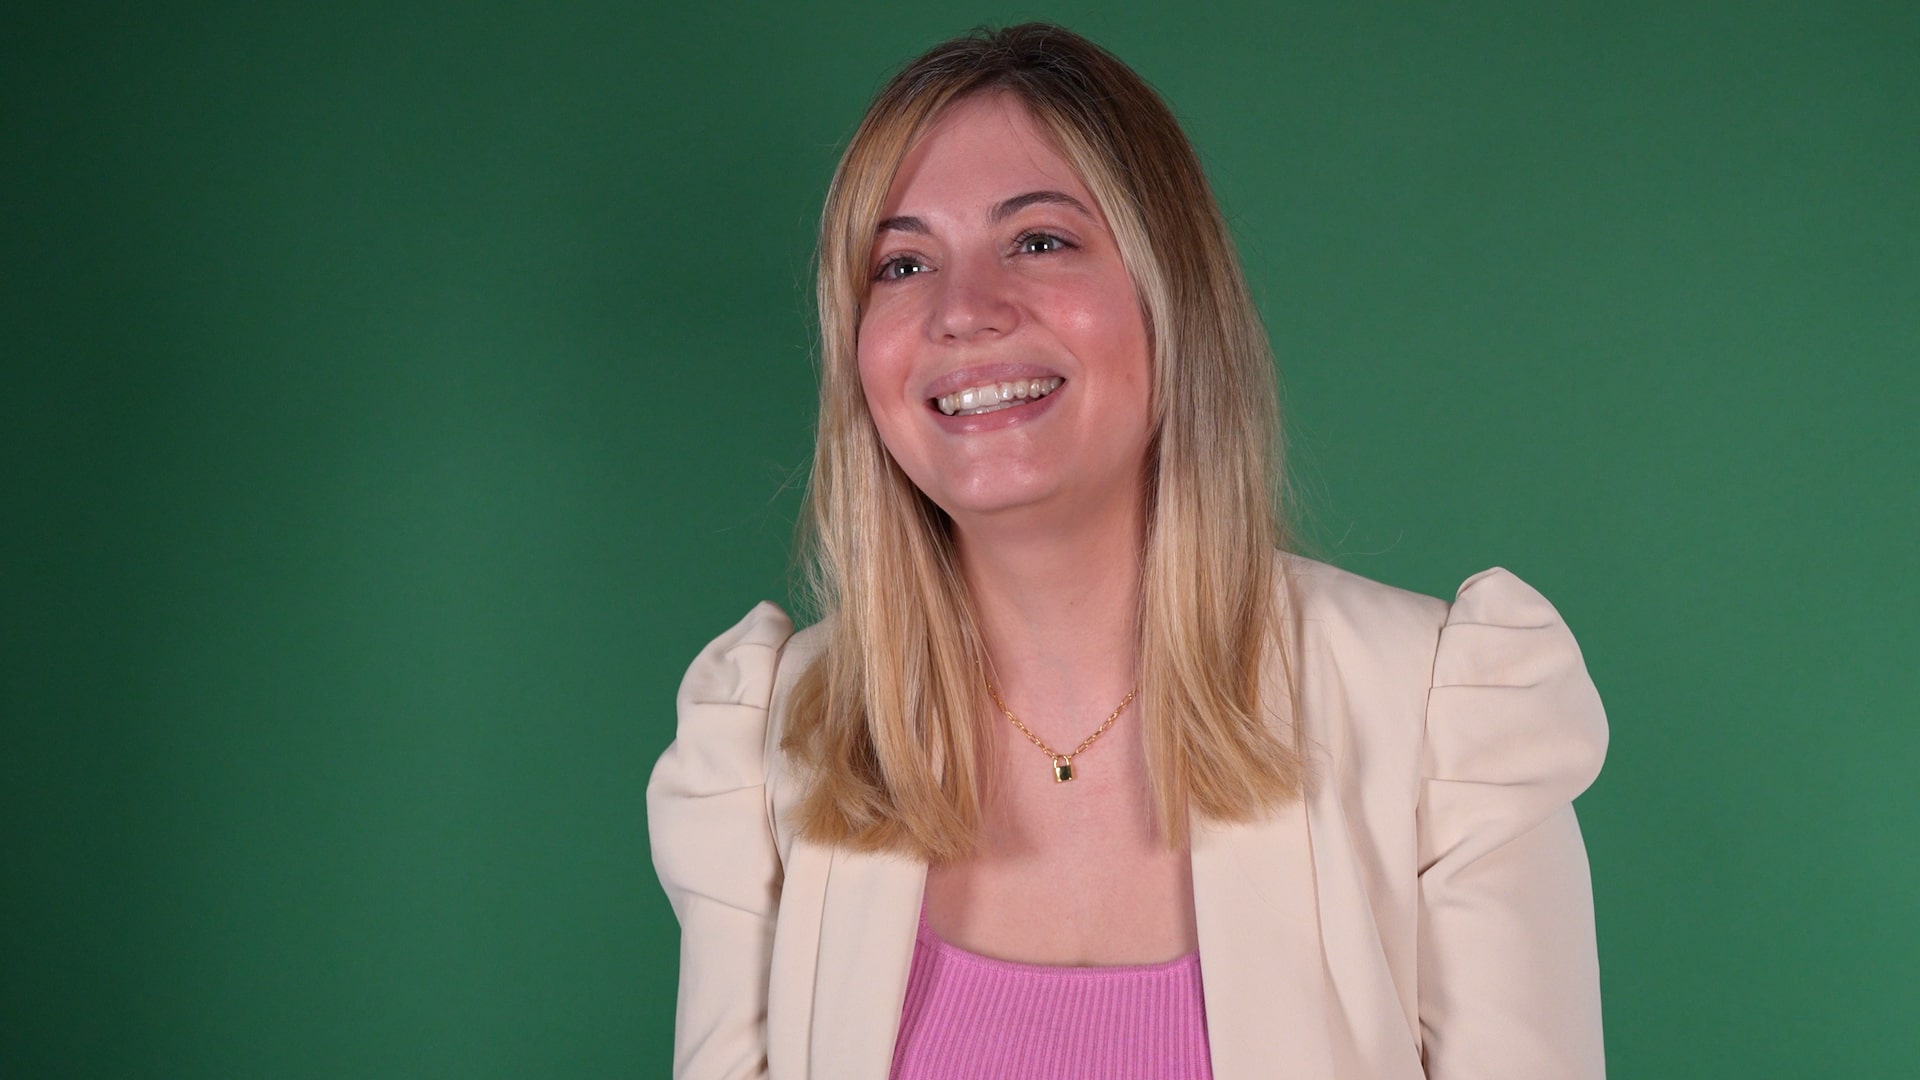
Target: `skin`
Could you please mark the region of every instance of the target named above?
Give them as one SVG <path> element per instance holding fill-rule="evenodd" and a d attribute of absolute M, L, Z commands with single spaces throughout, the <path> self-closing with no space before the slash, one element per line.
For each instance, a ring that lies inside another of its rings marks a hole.
<path fill-rule="evenodd" d="M 1016 98 L 998 92 L 956 102 L 910 151 L 887 194 L 881 218 L 916 217 L 924 229 L 885 229 L 875 238 L 870 295 L 857 340 L 861 382 L 881 438 L 908 476 L 953 519 L 961 569 L 974 598 L 1001 697 L 1026 725 L 1057 751 L 1070 752 L 1134 687 L 1134 622 L 1144 515 L 1141 483 L 1151 434 L 1151 359 L 1145 316 L 1099 204 Z M 981 689 L 979 718 L 993 748 L 994 786 L 976 857 L 929 868 L 926 903 L 931 926 L 946 942 L 992 957 L 1045 964 L 1135 964 L 1169 961 L 1196 948 L 1189 856 L 1164 847 L 1153 829 L 1138 708 L 1130 708 L 1075 764 L 1076 780 L 1056 785 L 1048 759 L 1008 722 Z M 956 432 L 929 406 L 924 392 L 936 377 L 1002 360 L 1041 364 L 1068 380 L 1044 411 L 991 431 Z M 997 222 L 989 214 L 998 203 L 1034 190 L 1065 193 L 1090 212 L 1054 202 L 1033 203 Z"/>

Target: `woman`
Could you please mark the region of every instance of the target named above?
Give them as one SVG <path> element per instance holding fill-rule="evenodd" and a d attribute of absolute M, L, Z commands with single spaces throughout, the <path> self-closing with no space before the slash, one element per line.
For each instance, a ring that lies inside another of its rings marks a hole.
<path fill-rule="evenodd" d="M 1120 61 L 1060 27 L 1030 24 L 944 42 L 903 69 L 877 97 L 838 165 L 818 242 L 823 391 L 809 495 L 813 562 L 824 618 L 802 631 L 764 602 L 698 656 L 680 689 L 678 737 L 657 764 L 647 793 L 654 862 L 683 929 L 674 1075 L 809 1077 L 1600 1077 L 1598 977 L 1587 861 L 1570 802 L 1599 771 L 1606 720 L 1573 638 L 1545 598 L 1498 566 L 1468 577 L 1451 604 L 1375 582 L 1291 552 L 1278 513 L 1277 395 L 1267 343 L 1197 157 L 1159 97 Z"/>

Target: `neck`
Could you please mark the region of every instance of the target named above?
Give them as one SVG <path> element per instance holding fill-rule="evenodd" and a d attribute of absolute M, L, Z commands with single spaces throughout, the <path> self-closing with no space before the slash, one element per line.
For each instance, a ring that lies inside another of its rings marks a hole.
<path fill-rule="evenodd" d="M 1129 500 L 1102 513 L 1077 515 L 1067 527 L 1023 528 L 993 522 L 956 524 L 956 551 L 990 658 L 992 680 L 1002 696 L 1038 732 L 1041 725 L 1078 730 L 1091 707 L 1105 713 L 1134 687 L 1137 618 L 1144 516 L 1138 500 Z"/>

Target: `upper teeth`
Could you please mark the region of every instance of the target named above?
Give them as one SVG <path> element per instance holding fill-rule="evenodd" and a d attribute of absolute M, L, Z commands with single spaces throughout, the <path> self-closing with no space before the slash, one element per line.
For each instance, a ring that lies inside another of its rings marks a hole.
<path fill-rule="evenodd" d="M 1057 389 L 1064 381 L 1061 377 L 1023 379 L 971 387 L 936 399 L 936 405 L 946 415 L 969 411 L 982 411 L 1002 404 L 1024 399 L 1037 399 Z"/>

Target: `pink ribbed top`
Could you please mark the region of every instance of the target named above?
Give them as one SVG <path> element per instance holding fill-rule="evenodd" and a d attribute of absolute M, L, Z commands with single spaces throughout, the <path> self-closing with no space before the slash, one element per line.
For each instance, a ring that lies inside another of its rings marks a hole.
<path fill-rule="evenodd" d="M 923 905 L 891 1071 L 892 1080 L 977 1080 L 1006 1077 L 1041 1077 L 1062 1080 L 1212 1080 L 1198 952 L 1159 964 L 1082 967 L 1029 964 L 992 959 L 947 944 L 932 933 Z"/>

